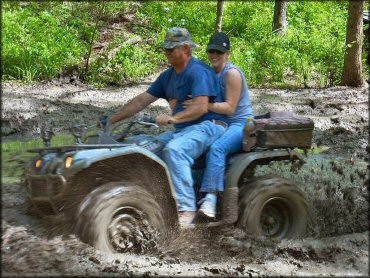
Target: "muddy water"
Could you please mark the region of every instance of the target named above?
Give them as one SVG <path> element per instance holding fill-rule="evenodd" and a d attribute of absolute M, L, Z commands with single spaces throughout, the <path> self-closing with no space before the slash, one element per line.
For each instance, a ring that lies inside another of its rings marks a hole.
<path fill-rule="evenodd" d="M 365 276 L 369 274 L 368 251 L 368 218 L 369 190 L 366 146 L 368 136 L 367 91 L 360 89 L 351 89 L 339 87 L 325 90 L 297 91 L 275 90 L 251 90 L 252 100 L 257 114 L 273 109 L 293 110 L 298 114 L 312 117 L 315 122 L 314 145 L 326 151 L 319 155 L 309 153 L 307 161 L 302 167 L 278 162 L 256 168 L 256 175 L 271 174 L 280 175 L 292 180 L 306 193 L 312 215 L 308 237 L 304 239 L 276 241 L 263 239 L 249 239 L 245 232 L 234 227 L 209 230 L 192 230 L 182 231 L 150 254 L 145 255 L 107 254 L 83 243 L 73 235 L 57 235 L 52 232 L 53 222 L 57 220 L 38 218 L 27 200 L 22 181 L 2 183 L 2 274 L 8 276 L 47 276 L 51 275 L 100 276 L 225 276 L 317 276 Z M 114 110 L 133 96 L 147 88 L 147 84 L 119 89 L 97 90 L 65 84 L 59 85 L 49 84 L 29 86 L 6 85 L 3 96 L 2 135 L 9 139 L 27 136 L 35 136 L 39 130 L 41 121 L 53 120 L 58 131 L 65 130 L 65 126 L 70 126 L 71 119 L 82 120 L 94 125 L 95 119 L 92 115 Z M 167 103 L 160 102 L 149 107 L 143 112 L 150 115 L 168 111 Z"/>

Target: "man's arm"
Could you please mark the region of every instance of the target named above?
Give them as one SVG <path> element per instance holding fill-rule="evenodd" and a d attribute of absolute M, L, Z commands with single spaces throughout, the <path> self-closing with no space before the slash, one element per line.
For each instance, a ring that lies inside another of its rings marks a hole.
<path fill-rule="evenodd" d="M 111 116 L 110 120 L 110 124 L 113 124 L 121 120 L 131 117 L 148 106 L 150 104 L 158 99 L 147 92 L 142 93 L 131 100 L 126 104 L 117 112 Z"/>
<path fill-rule="evenodd" d="M 160 125 L 173 124 L 177 124 L 197 119 L 203 115 L 204 114 L 208 112 L 208 107 L 209 97 L 207 96 L 199 96 L 194 98 L 190 105 L 186 107 L 186 109 L 172 116 L 166 115 L 159 115 L 156 119 L 156 123 Z"/>

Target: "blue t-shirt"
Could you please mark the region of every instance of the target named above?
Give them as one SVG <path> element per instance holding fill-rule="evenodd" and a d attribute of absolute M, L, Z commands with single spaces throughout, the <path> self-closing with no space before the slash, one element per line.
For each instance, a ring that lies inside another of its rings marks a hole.
<path fill-rule="evenodd" d="M 210 102 L 219 102 L 223 99 L 220 84 L 218 78 L 212 68 L 203 62 L 193 57 L 192 57 L 185 69 L 178 74 L 173 67 L 171 67 L 162 73 L 148 89 L 148 93 L 158 98 L 163 98 L 167 100 L 172 99 L 172 98 L 177 100 L 176 106 L 173 112 L 173 115 L 184 110 L 183 103 L 186 100 L 200 96 L 210 96 Z M 174 125 L 176 129 L 183 128 L 189 125 L 195 124 L 203 121 L 216 119 L 226 121 L 227 119 L 225 115 L 224 115 L 209 111 L 198 119 Z M 189 94 L 193 97 L 188 97 Z"/>

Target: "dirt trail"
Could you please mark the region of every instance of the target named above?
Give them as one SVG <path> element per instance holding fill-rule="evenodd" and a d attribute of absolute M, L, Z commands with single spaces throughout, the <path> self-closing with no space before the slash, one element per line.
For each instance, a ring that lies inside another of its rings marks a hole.
<path fill-rule="evenodd" d="M 295 90 L 251 89 L 251 95 L 256 115 L 273 110 L 292 110 L 299 115 L 311 117 L 315 123 L 313 144 L 326 152 L 319 155 L 309 154 L 306 164 L 298 171 L 279 162 L 256 170 L 260 173 L 278 173 L 295 180 L 310 197 L 309 202 L 313 212 L 309 235 L 306 239 L 277 241 L 265 240 L 250 240 L 241 229 L 234 228 L 200 231 L 201 230 L 184 231 L 173 240 L 153 253 L 143 256 L 115 254 L 111 255 L 99 251 L 81 242 L 75 236 L 56 236 L 51 233 L 51 219 L 38 219 L 27 201 L 24 186 L 19 182 L 2 184 L 2 276 L 60 276 L 64 275 L 85 276 L 248 276 L 369 276 L 368 246 L 369 242 L 368 221 L 369 188 L 368 183 L 368 88 L 354 89 L 337 87 L 328 89 Z M 93 89 L 81 84 L 72 84 L 58 82 L 26 86 L 11 84 L 3 84 L 2 104 L 2 136 L 4 141 L 38 136 L 41 125 L 51 121 L 57 132 L 64 131 L 78 121 L 94 126 L 99 115 L 116 111 L 119 106 L 147 88 L 155 75 L 139 85 L 123 88 Z M 166 101 L 157 101 L 142 112 L 151 115 L 169 111 Z"/>

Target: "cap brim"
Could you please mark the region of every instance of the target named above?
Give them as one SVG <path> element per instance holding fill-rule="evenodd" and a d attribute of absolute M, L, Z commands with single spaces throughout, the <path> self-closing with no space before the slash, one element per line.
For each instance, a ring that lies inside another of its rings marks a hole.
<path fill-rule="evenodd" d="M 162 48 L 169 49 L 173 48 L 178 45 L 180 44 L 178 42 L 168 41 L 164 41 L 161 45 Z"/>
<path fill-rule="evenodd" d="M 192 49 L 197 47 L 197 46 L 194 42 L 190 41 L 180 42 L 166 41 L 162 43 L 161 47 L 167 49 L 171 49 L 175 47 L 180 45 L 184 45 L 185 43 L 189 43 Z"/>
<path fill-rule="evenodd" d="M 212 44 L 210 44 L 208 45 L 206 50 L 216 50 L 220 51 L 224 53 L 228 51 L 230 51 L 226 48 L 218 45 Z"/>

